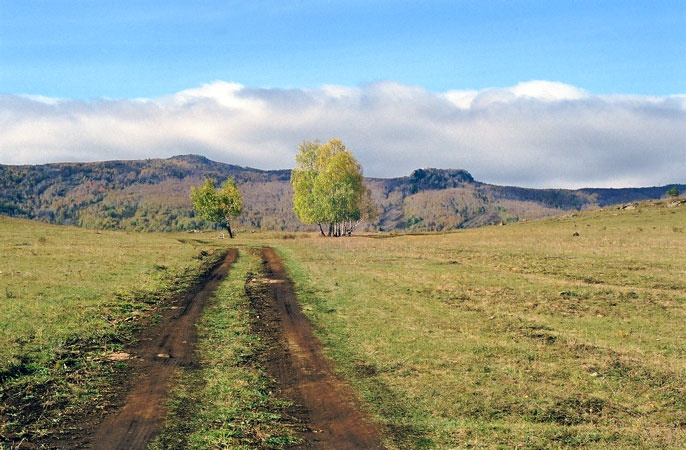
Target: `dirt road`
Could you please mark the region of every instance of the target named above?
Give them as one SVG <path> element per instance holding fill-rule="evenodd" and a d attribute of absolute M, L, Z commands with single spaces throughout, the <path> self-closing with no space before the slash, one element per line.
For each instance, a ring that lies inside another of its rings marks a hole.
<path fill-rule="evenodd" d="M 173 309 L 160 320 L 156 326 L 143 332 L 135 351 L 135 358 L 130 360 L 139 375 L 135 379 L 123 405 L 118 412 L 107 417 L 96 430 L 88 448 L 106 450 L 143 449 L 159 430 L 165 413 L 164 400 L 167 394 L 170 376 L 177 367 L 193 364 L 193 345 L 196 339 L 195 324 L 207 300 L 219 284 L 227 275 L 231 265 L 237 257 L 238 251 L 231 250 L 220 265 L 213 271 L 209 279 L 195 295 L 188 296 L 182 304 Z"/>
<path fill-rule="evenodd" d="M 262 255 L 266 278 L 256 283 L 262 287 L 253 291 L 246 284 L 246 292 L 253 292 L 251 304 L 261 318 L 257 323 L 255 331 L 271 342 L 269 353 L 261 364 L 276 382 L 274 394 L 291 401 L 294 405 L 291 412 L 299 420 L 303 444 L 296 448 L 311 449 L 383 449 L 377 428 L 367 421 L 359 406 L 352 389 L 338 378 L 331 369 L 312 330 L 297 301 L 292 281 L 288 278 L 281 260 L 272 248 L 263 248 Z M 184 302 L 164 315 L 156 326 L 144 331 L 128 362 L 135 368 L 135 376 L 120 408 L 105 418 L 90 435 L 88 442 L 76 447 L 102 450 L 143 449 L 160 430 L 166 412 L 164 406 L 171 375 L 176 368 L 193 364 L 193 345 L 196 339 L 194 325 L 210 295 L 227 275 L 239 252 L 233 249 L 197 293 L 188 297 Z"/>
<path fill-rule="evenodd" d="M 321 344 L 313 334 L 310 324 L 298 304 L 292 281 L 287 276 L 282 261 L 272 248 L 263 248 L 262 255 L 270 294 L 262 304 L 253 302 L 254 307 L 273 309 L 260 311 L 261 316 L 273 323 L 264 324 L 270 332 L 282 337 L 283 345 L 273 345 L 267 369 L 272 377 L 278 380 L 278 394 L 303 407 L 303 422 L 307 424 L 309 431 L 303 434 L 304 443 L 302 448 L 325 449 L 383 449 L 378 430 L 363 416 L 352 389 L 334 374 L 322 352 Z"/>

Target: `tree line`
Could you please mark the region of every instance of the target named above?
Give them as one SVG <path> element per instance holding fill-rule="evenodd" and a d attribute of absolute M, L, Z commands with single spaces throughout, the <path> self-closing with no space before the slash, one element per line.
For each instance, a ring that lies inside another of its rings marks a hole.
<path fill-rule="evenodd" d="M 266 171 L 215 162 L 198 155 L 185 155 L 164 159 L 12 166 L 0 165 L 0 214 L 64 225 L 73 225 L 96 229 L 113 229 L 145 232 L 198 230 L 206 228 L 214 222 L 203 220 L 193 208 L 189 193 L 191 186 L 201 187 L 205 179 L 224 180 L 231 178 L 242 192 L 242 210 L 239 216 L 231 218 L 232 232 L 238 229 L 296 231 L 319 227 L 319 231 L 332 236 L 350 234 L 352 230 L 414 232 L 447 230 L 535 218 L 585 208 L 592 208 L 679 195 L 686 190 L 686 184 L 644 188 L 564 190 L 560 189 L 529 189 L 478 183 L 467 171 L 456 169 L 417 169 L 408 176 L 387 179 L 367 178 L 361 183 L 362 168 L 340 140 L 325 142 L 304 142 L 299 146 L 298 158 L 310 163 L 290 169 Z M 305 206 L 296 215 L 294 197 Z M 349 215 L 333 214 L 338 206 Z M 352 172 L 338 171 L 335 167 L 349 167 Z M 296 183 L 301 174 L 306 183 Z M 371 189 L 371 201 L 366 194 Z"/>

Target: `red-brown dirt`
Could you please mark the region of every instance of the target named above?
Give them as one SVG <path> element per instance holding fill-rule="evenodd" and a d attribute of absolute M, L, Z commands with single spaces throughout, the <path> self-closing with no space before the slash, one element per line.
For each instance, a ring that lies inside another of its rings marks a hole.
<path fill-rule="evenodd" d="M 277 314 L 261 310 L 263 319 L 273 321 L 268 326 L 284 339 L 281 345 L 273 346 L 266 369 L 278 383 L 277 394 L 292 401 L 303 408 L 301 420 L 307 425 L 307 431 L 302 434 L 303 442 L 300 448 L 333 449 L 384 449 L 377 429 L 362 413 L 352 389 L 334 374 L 327 359 L 323 356 L 321 344 L 312 332 L 312 327 L 299 306 L 292 281 L 288 278 L 282 261 L 272 248 L 264 248 L 262 252 L 270 295 L 265 305 Z"/>

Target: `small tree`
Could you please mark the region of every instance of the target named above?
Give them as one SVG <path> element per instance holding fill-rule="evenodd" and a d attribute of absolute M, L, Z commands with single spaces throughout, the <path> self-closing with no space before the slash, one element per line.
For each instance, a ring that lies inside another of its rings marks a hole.
<path fill-rule="evenodd" d="M 371 193 L 365 185 L 361 167 L 352 154 L 339 139 L 332 139 L 325 144 L 318 142 L 302 142 L 296 160 L 297 167 L 292 171 L 291 180 L 294 190 L 293 202 L 296 215 L 305 223 L 318 225 L 321 233 L 325 236 L 324 225 L 328 226 L 328 236 L 350 235 L 362 219 L 370 220 L 376 217 L 377 212 L 371 199 Z"/>
<path fill-rule="evenodd" d="M 668 190 L 666 194 L 670 197 L 674 198 L 679 197 L 680 193 L 679 189 L 675 186 L 674 186 Z"/>
<path fill-rule="evenodd" d="M 235 237 L 234 236 L 231 229 L 231 220 L 239 215 L 242 211 L 242 196 L 235 183 L 235 179 L 229 178 L 222 184 L 220 189 L 216 189 L 214 180 L 210 179 L 206 179 L 203 185 L 199 187 L 191 187 L 191 198 L 194 210 L 204 220 L 225 226 L 231 238 Z"/>

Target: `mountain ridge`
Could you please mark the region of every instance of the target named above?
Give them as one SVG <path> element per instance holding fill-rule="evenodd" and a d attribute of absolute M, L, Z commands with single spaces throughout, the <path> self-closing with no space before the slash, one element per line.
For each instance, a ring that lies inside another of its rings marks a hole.
<path fill-rule="evenodd" d="M 234 177 L 244 197 L 245 211 L 236 221 L 237 228 L 271 230 L 304 230 L 309 228 L 298 221 L 292 210 L 292 190 L 290 184 L 290 169 L 264 170 L 213 161 L 202 155 L 186 154 L 164 159 L 118 160 L 95 162 L 73 162 L 36 165 L 0 165 L 0 214 L 59 224 L 77 225 L 88 228 L 115 229 L 142 231 L 180 231 L 204 228 L 208 225 L 195 217 L 189 197 L 190 186 L 201 184 L 206 177 L 221 180 Z M 538 189 L 493 185 L 476 181 L 466 169 L 421 168 L 404 177 L 386 178 L 365 178 L 380 212 L 377 222 L 362 225 L 366 230 L 399 231 L 434 231 L 481 226 L 561 214 L 571 211 L 660 198 L 673 186 L 684 193 L 686 185 L 675 184 L 657 187 L 631 188 Z"/>

